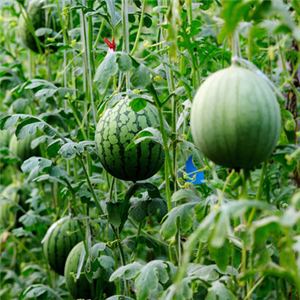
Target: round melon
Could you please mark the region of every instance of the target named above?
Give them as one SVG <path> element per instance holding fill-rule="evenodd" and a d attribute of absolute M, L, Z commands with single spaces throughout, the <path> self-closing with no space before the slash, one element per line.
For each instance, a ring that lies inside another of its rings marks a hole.
<path fill-rule="evenodd" d="M 30 0 L 28 3 L 26 10 L 27 10 L 28 17 L 35 31 L 36 30 L 42 27 L 46 27 L 45 22 L 45 10 L 41 8 L 45 5 L 45 3 L 40 1 L 41 0 Z M 38 53 L 39 52 L 37 44 L 35 39 L 27 23 L 22 14 L 20 15 L 19 24 L 19 31 L 20 37 L 25 46 L 33 51 Z M 41 43 L 45 42 L 44 41 L 43 38 L 40 39 Z M 25 17 L 27 17 L 26 12 L 24 12 Z M 43 51 L 43 48 L 41 44 L 41 48 Z"/>
<path fill-rule="evenodd" d="M 148 127 L 153 127 L 159 124 L 157 111 L 149 102 L 145 108 L 137 112 L 133 111 L 130 106 L 128 98 L 119 102 L 116 106 L 106 111 L 98 122 L 95 135 L 95 139 L 100 161 L 108 173 L 119 179 L 131 181 L 135 182 L 149 178 L 158 172 L 164 162 L 164 151 L 161 145 L 149 139 L 144 140 L 130 149 L 126 149 L 128 145 L 132 142 L 136 134 Z"/>
<path fill-rule="evenodd" d="M 46 235 L 46 238 L 43 245 L 46 258 L 49 264 L 54 271 L 60 275 L 64 275 L 64 269 L 67 258 L 72 248 L 80 242 L 81 238 L 79 227 L 78 223 L 71 218 L 68 218 L 57 221 L 55 224 L 55 228 L 50 227 Z"/>
<path fill-rule="evenodd" d="M 281 129 L 281 119 L 279 106 L 275 95 L 269 85 L 262 77 L 247 69 L 233 65 L 226 69 L 221 70 L 208 77 L 198 90 L 194 98 L 191 113 L 191 130 L 194 141 L 204 155 L 218 165 L 230 168 L 251 168 L 264 161 L 270 156 L 278 141 Z"/>
<path fill-rule="evenodd" d="M 12 135 L 9 145 L 9 149 L 11 153 L 20 158 L 22 162 L 31 157 L 32 156 L 37 156 L 40 154 L 39 147 L 37 147 L 34 149 L 31 148 L 31 142 L 38 136 L 34 135 L 30 135 L 28 134 L 25 139 L 19 140 L 18 141 L 15 134 Z"/>
<path fill-rule="evenodd" d="M 76 280 L 76 275 L 78 270 L 78 266 L 80 261 L 80 257 L 84 246 L 83 242 L 80 242 L 72 249 L 67 258 L 65 266 L 64 273 L 65 278 L 67 287 L 70 293 L 74 299 L 91 299 L 92 295 L 91 286 L 86 277 L 84 273 L 84 268 L 87 257 L 85 257 L 84 263 L 82 268 L 80 277 Z"/>
<path fill-rule="evenodd" d="M 55 8 L 51 10 L 51 14 L 47 17 L 50 19 L 47 27 L 46 20 L 46 11 L 43 7 L 48 3 L 42 0 L 28 0 L 26 9 L 27 13 L 23 10 L 24 14 L 20 14 L 19 25 L 19 34 L 22 41 L 25 46 L 34 52 L 39 53 L 39 49 L 33 34 L 30 29 L 28 20 L 26 23 L 27 15 L 35 31 L 40 28 L 48 28 L 54 31 L 48 36 L 52 37 L 56 35 L 55 30 L 57 26 L 57 12 Z M 41 43 L 41 49 L 44 53 L 44 48 L 43 44 L 45 41 L 45 36 L 43 35 L 38 38 Z"/>

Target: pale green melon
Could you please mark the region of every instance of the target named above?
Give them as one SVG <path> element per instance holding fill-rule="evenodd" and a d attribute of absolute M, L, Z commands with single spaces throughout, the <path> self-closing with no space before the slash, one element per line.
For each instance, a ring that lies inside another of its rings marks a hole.
<path fill-rule="evenodd" d="M 191 130 L 194 141 L 204 155 L 217 164 L 225 167 L 234 168 L 251 168 L 267 159 L 272 153 L 276 145 L 279 138 L 281 127 L 281 119 L 279 106 L 275 95 L 270 86 L 262 77 L 247 69 L 236 66 L 233 66 L 219 71 L 208 77 L 198 90 L 194 98 L 191 113 Z"/>

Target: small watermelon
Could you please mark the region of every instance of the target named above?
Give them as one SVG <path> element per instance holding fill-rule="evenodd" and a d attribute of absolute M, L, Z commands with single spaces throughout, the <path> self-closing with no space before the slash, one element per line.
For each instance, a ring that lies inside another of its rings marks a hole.
<path fill-rule="evenodd" d="M 81 236 L 79 231 L 79 227 L 78 223 L 71 218 L 67 217 L 60 220 L 55 223 L 51 226 L 46 234 L 43 246 L 46 258 L 49 264 L 54 271 L 60 275 L 64 275 L 64 271 L 65 263 L 69 253 L 76 244 L 81 241 Z"/>
<path fill-rule="evenodd" d="M 281 118 L 279 105 L 275 95 L 268 83 L 262 77 L 247 69 L 234 65 L 230 67 L 217 72 L 208 77 L 198 90 L 194 99 L 191 111 L 191 130 L 195 143 L 204 155 L 217 164 L 229 168 L 251 168 L 264 161 L 270 156 L 276 145 L 280 135 L 281 127 Z"/>
<path fill-rule="evenodd" d="M 29 134 L 24 138 L 26 139 L 18 140 L 17 139 L 15 134 L 12 135 L 9 145 L 9 149 L 11 153 L 20 158 L 22 162 L 32 156 L 37 156 L 40 154 L 39 147 L 38 147 L 34 149 L 31 148 L 31 142 L 38 136 L 36 135 L 29 135 Z"/>
<path fill-rule="evenodd" d="M 145 108 L 137 112 L 133 111 L 129 104 L 129 99 L 123 99 L 114 107 L 106 111 L 98 122 L 96 130 L 95 139 L 100 161 L 107 172 L 117 178 L 134 182 L 149 178 L 159 171 L 164 162 L 164 151 L 162 146 L 154 141 L 149 139 L 144 140 L 130 149 L 126 149 L 133 139 L 139 132 L 148 127 L 153 127 L 159 124 L 157 111 L 155 107 L 148 103 Z"/>
<path fill-rule="evenodd" d="M 65 278 L 67 287 L 70 293 L 74 299 L 91 299 L 92 297 L 91 285 L 87 279 L 84 273 L 84 268 L 87 258 L 85 257 L 80 276 L 77 280 L 76 275 L 78 270 L 78 266 L 80 261 L 81 253 L 85 251 L 83 242 L 80 242 L 72 249 L 67 258 L 65 266 L 64 273 Z"/>

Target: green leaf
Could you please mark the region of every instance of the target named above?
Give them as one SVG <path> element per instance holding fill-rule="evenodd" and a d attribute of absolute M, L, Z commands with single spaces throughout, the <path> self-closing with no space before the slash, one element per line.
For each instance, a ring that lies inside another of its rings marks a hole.
<path fill-rule="evenodd" d="M 36 224 L 45 224 L 50 225 L 51 223 L 48 218 L 44 217 L 42 217 L 38 214 L 31 210 L 30 210 L 24 214 L 24 215 L 19 218 L 19 221 L 23 223 L 26 226 L 30 227 Z"/>
<path fill-rule="evenodd" d="M 148 210 L 148 215 L 151 216 L 157 215 L 157 220 L 159 223 L 168 212 L 167 204 L 166 203 L 163 199 L 159 198 L 154 198 L 150 200 L 149 199 Z"/>
<path fill-rule="evenodd" d="M 166 270 L 167 266 L 165 265 L 163 261 L 155 260 L 156 261 L 152 261 L 142 268 L 140 273 L 136 279 L 135 282 L 137 297 L 137 299 L 142 300 L 146 300 L 152 291 L 156 290 L 157 286 L 158 288 L 158 282 L 165 283 L 170 279 Z"/>
<path fill-rule="evenodd" d="M 140 66 L 136 69 L 135 70 L 132 75 L 131 80 L 132 85 L 136 88 L 141 88 L 145 89 L 146 86 L 151 83 L 150 72 L 149 68 L 144 65 L 145 64 L 140 64 Z"/>
<path fill-rule="evenodd" d="M 42 295 L 45 295 L 42 297 L 46 297 L 46 299 L 55 299 L 62 300 L 62 298 L 54 291 L 49 287 L 42 284 L 33 284 L 23 290 L 19 298 L 20 300 L 25 299 L 36 299 Z M 46 295 L 43 294 L 47 293 L 46 294 Z"/>
<path fill-rule="evenodd" d="M 140 263 L 136 262 L 134 262 L 121 267 L 120 267 L 113 273 L 109 279 L 109 281 L 113 281 L 118 278 L 125 277 L 126 280 L 131 279 L 136 277 L 136 275 L 140 273 L 140 271 L 143 267 Z"/>
<path fill-rule="evenodd" d="M 223 9 L 221 14 L 225 22 L 223 27 L 220 32 L 218 36 L 218 42 L 222 42 L 225 37 L 228 36 L 232 36 L 237 26 L 240 21 L 247 17 L 248 14 L 252 9 L 251 3 L 242 1 L 237 1 L 225 0 L 221 3 L 223 4 Z"/>
<path fill-rule="evenodd" d="M 135 201 L 134 201 L 129 210 L 129 214 L 135 221 L 139 223 L 143 221 L 147 216 L 148 207 L 148 203 L 144 200 L 137 200 Z"/>
<path fill-rule="evenodd" d="M 127 210 L 126 212 L 127 206 L 125 201 L 121 201 L 123 202 L 115 202 L 117 203 L 108 202 L 107 205 L 108 218 L 109 222 L 110 223 L 115 227 L 121 227 L 122 223 L 124 223 L 124 217 L 126 214 L 126 220 L 127 218 Z"/>
<path fill-rule="evenodd" d="M 299 16 L 300 14 L 300 4 L 299 0 L 291 0 L 292 7 L 293 7 L 298 14 Z"/>
<path fill-rule="evenodd" d="M 181 230 L 186 231 L 190 229 L 193 223 L 194 208 L 196 204 L 197 203 L 187 203 L 176 207 L 171 210 L 166 216 L 164 220 L 163 224 L 161 228 L 160 233 L 166 240 L 171 239 L 177 232 L 177 219 L 181 220 L 180 221 L 180 226 Z"/>
<path fill-rule="evenodd" d="M 192 264 L 189 264 L 187 269 L 187 273 L 189 277 L 194 276 L 204 281 L 213 281 L 217 280 L 220 276 L 218 272 L 218 269 L 216 265 L 210 265 L 206 266 L 198 264 L 190 263 Z"/>
<path fill-rule="evenodd" d="M 47 154 L 52 158 L 58 155 L 58 154 L 61 147 L 61 143 L 62 145 L 63 143 L 62 139 L 59 139 L 55 140 L 47 146 Z"/>
<path fill-rule="evenodd" d="M 225 241 L 225 242 L 222 247 L 218 248 L 217 248 L 210 245 L 208 246 L 211 258 L 215 261 L 218 267 L 223 271 L 225 271 L 227 268 L 231 254 L 231 245 L 228 240 L 227 238 Z"/>
<path fill-rule="evenodd" d="M 0 4 L 0 9 L 2 9 L 6 7 L 11 7 L 13 4 L 13 0 L 2 0 Z"/>
<path fill-rule="evenodd" d="M 98 90 L 100 94 L 104 93 L 107 87 L 112 76 L 116 74 L 118 70 L 118 66 L 116 61 L 117 57 L 117 56 L 115 52 L 109 52 L 105 57 L 104 59 L 97 69 L 95 74 L 94 81 Z"/>
<path fill-rule="evenodd" d="M 214 228 L 209 242 L 212 247 L 219 248 L 223 246 L 226 240 L 230 227 L 230 215 L 226 212 L 222 211 L 222 212 L 218 214 L 216 218 L 216 222 Z"/>
<path fill-rule="evenodd" d="M 36 181 L 39 182 L 44 181 L 55 182 L 63 184 L 64 186 L 68 186 L 67 185 L 65 181 L 53 176 L 51 176 L 47 174 L 46 175 L 42 175 L 38 177 L 37 177 L 32 181 Z"/>
<path fill-rule="evenodd" d="M 101 267 L 102 267 L 106 270 L 113 269 L 115 266 L 115 262 L 113 258 L 113 257 L 106 255 L 101 255 L 98 259 Z"/>
<path fill-rule="evenodd" d="M 128 150 L 135 147 L 138 144 L 145 140 L 151 140 L 163 146 L 163 142 L 162 135 L 160 131 L 152 127 L 147 127 L 139 132 L 133 139 L 133 140 L 126 148 L 126 150 Z"/>
<path fill-rule="evenodd" d="M 106 244 L 102 242 L 100 242 L 92 246 L 89 252 L 89 257 L 91 260 L 93 262 L 99 258 L 100 253 L 106 249 Z"/>
<path fill-rule="evenodd" d="M 109 14 L 111 18 L 111 24 L 114 28 L 121 20 L 121 19 L 120 15 L 117 14 L 116 9 L 115 0 L 105 0 L 105 1 L 107 5 L 107 9 Z"/>
<path fill-rule="evenodd" d="M 48 89 L 44 88 L 46 89 L 42 89 L 38 91 L 35 95 L 35 97 L 40 98 L 48 98 L 52 96 L 56 93 L 58 89 L 56 88 L 46 88 Z"/>
<path fill-rule="evenodd" d="M 135 299 L 126 296 L 120 295 L 114 295 L 116 296 L 112 296 L 108 298 L 105 299 L 107 300 L 133 300 Z"/>
<path fill-rule="evenodd" d="M 21 170 L 25 173 L 31 172 L 30 173 L 28 176 L 27 180 L 30 181 L 37 177 L 39 173 L 43 172 L 46 168 L 46 171 L 51 165 L 52 167 L 52 161 L 41 157 L 32 157 L 28 159 L 24 161 L 24 162 L 21 166 Z"/>
<path fill-rule="evenodd" d="M 70 141 L 62 145 L 62 146 L 58 152 L 59 153 L 61 154 L 64 159 L 69 160 L 75 158 L 77 154 L 82 153 L 84 152 L 84 148 L 82 144 Z"/>
<path fill-rule="evenodd" d="M 212 286 L 209 288 L 208 289 L 208 293 L 206 297 L 205 296 L 205 300 L 221 300 L 219 299 L 226 300 L 235 300 L 237 299 L 234 295 L 230 290 L 226 288 L 224 284 L 218 281 L 214 281 L 216 282 L 212 282 Z"/>
<path fill-rule="evenodd" d="M 130 71 L 130 70 L 132 67 L 132 62 L 130 56 L 128 54 L 121 52 L 123 53 L 118 54 L 119 58 L 118 56 L 117 62 L 119 67 L 119 70 L 123 72 Z"/>
<path fill-rule="evenodd" d="M 137 98 L 139 97 L 132 99 L 129 104 L 132 110 L 136 112 L 137 112 L 146 107 L 147 105 L 147 101 L 141 98 Z"/>
<path fill-rule="evenodd" d="M 53 31 L 53 29 L 49 28 L 42 27 L 38 28 L 35 32 L 35 33 L 37 37 L 42 36 L 46 34 L 51 34 Z"/>
<path fill-rule="evenodd" d="M 175 202 L 183 200 L 187 200 L 193 202 L 197 202 L 198 204 L 201 200 L 201 199 L 195 192 L 195 191 L 187 189 L 181 189 L 172 194 L 171 201 Z"/>

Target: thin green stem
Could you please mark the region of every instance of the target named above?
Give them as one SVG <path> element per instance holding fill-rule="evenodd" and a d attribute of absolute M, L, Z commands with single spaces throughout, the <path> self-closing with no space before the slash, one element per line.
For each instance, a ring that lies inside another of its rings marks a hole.
<path fill-rule="evenodd" d="M 235 171 L 233 168 L 231 172 L 229 175 L 226 180 L 223 188 L 221 193 L 219 197 L 219 200 L 217 206 L 220 206 L 222 202 L 223 196 L 225 192 L 227 186 L 231 178 L 235 172 Z"/>
<path fill-rule="evenodd" d="M 130 53 L 131 57 L 134 54 L 137 48 L 138 44 L 142 29 L 143 25 L 145 10 L 146 5 L 147 1 L 145 0 L 142 1 L 143 4 L 142 4 L 140 20 L 139 26 L 135 41 L 133 48 Z"/>
<path fill-rule="evenodd" d="M 98 34 L 94 43 L 93 48 L 96 48 L 100 40 L 102 31 L 106 22 L 106 21 L 104 18 L 103 20 L 100 27 Z"/>
<path fill-rule="evenodd" d="M 94 190 L 87 171 L 85 165 L 81 156 L 77 154 L 78 159 L 85 175 L 87 182 L 88 185 L 93 198 L 98 209 L 101 214 L 104 215 L 103 209 L 102 208 L 100 204 L 100 202 Z"/>
<path fill-rule="evenodd" d="M 59 0 L 55 0 L 57 7 L 60 23 L 60 27 L 61 25 L 64 41 L 64 42 L 66 45 L 70 45 L 69 44 L 68 38 L 65 26 L 62 15 L 61 11 L 62 11 L 59 4 Z"/>
<path fill-rule="evenodd" d="M 124 52 L 128 54 L 129 52 L 129 34 L 128 36 L 129 31 L 128 12 L 128 0 L 122 0 L 122 12 L 123 30 L 123 34 L 124 48 Z M 126 79 L 126 90 L 128 91 L 130 88 L 130 73 L 129 71 L 125 73 Z"/>
<path fill-rule="evenodd" d="M 257 191 L 256 197 L 255 200 L 260 200 L 262 192 L 263 192 L 263 186 L 265 174 L 266 173 L 267 161 L 265 161 L 262 168 L 260 175 L 259 185 Z M 247 225 L 250 226 L 254 217 L 256 210 L 256 209 L 257 208 L 253 207 L 249 217 L 248 220 Z"/>
<path fill-rule="evenodd" d="M 165 171 L 166 169 L 165 176 L 166 187 L 167 201 L 168 210 L 169 212 L 172 208 L 171 201 L 171 194 L 169 177 L 170 175 L 172 179 L 174 176 L 172 168 L 172 162 L 171 157 L 169 152 L 169 148 L 165 128 L 163 115 L 160 100 L 159 100 L 156 92 L 152 84 L 148 86 L 147 87 L 147 88 L 150 93 L 153 97 L 156 106 L 158 111 L 159 120 L 162 136 L 165 153 L 166 158 L 165 165 Z"/>
<path fill-rule="evenodd" d="M 255 289 L 262 283 L 265 278 L 263 275 L 257 282 L 249 291 L 247 295 L 245 296 L 244 300 L 246 300 L 250 299 L 251 296 Z"/>

